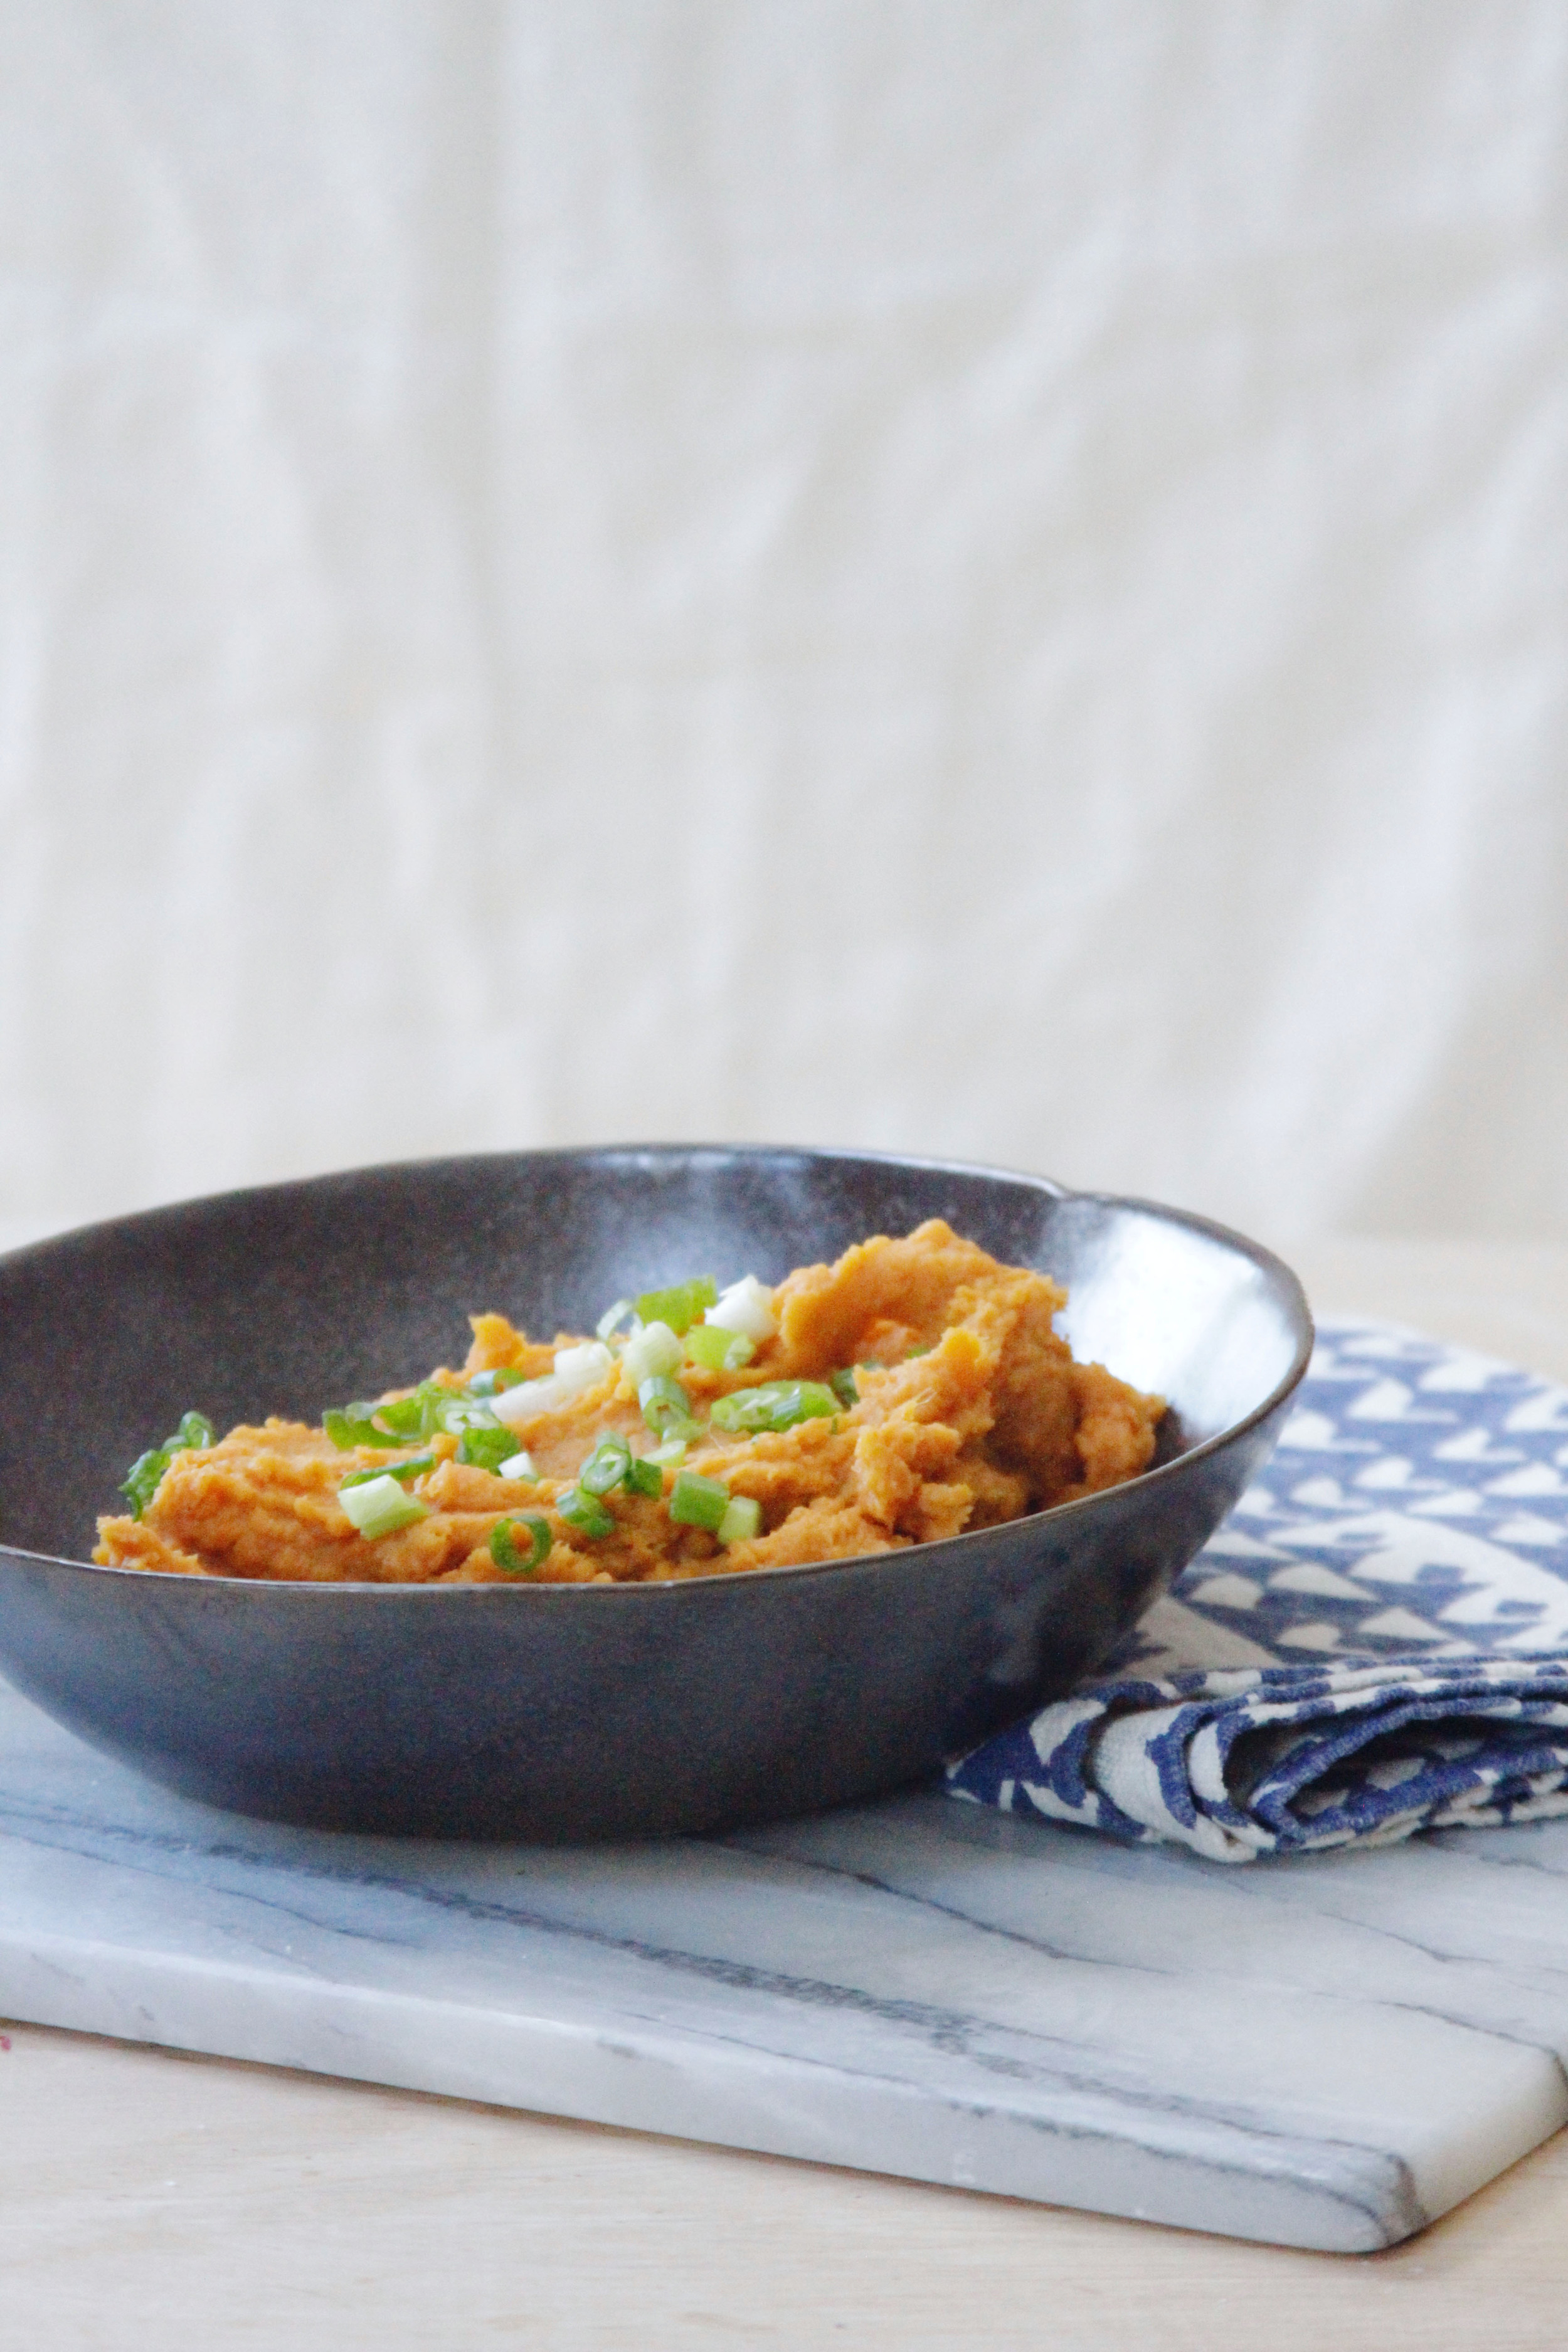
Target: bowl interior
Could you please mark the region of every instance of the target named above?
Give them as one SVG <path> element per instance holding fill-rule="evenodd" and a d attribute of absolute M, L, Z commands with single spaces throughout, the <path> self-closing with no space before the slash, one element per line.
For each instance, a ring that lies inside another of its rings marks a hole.
<path fill-rule="evenodd" d="M 613 1299 L 698 1272 L 775 1279 L 877 1232 L 900 1234 L 935 1215 L 1005 1261 L 1039 1267 L 1070 1288 L 1064 1327 L 1077 1351 L 1172 1401 L 1162 1457 L 1217 1436 L 1261 1407 L 1300 1361 L 1310 1328 L 1295 1277 L 1265 1252 L 1198 1220 L 1141 1204 L 1066 1193 L 1037 1178 L 832 1152 L 653 1148 L 495 1156 L 369 1170 L 184 1204 L 65 1236 L 0 1259 L 0 1378 L 28 1407 L 0 1423 L 0 1543 L 73 1560 L 89 1557 L 96 1514 L 118 1507 L 117 1484 L 132 1459 L 196 1406 L 221 1428 L 271 1412 L 313 1420 L 326 1408 L 462 1360 L 469 1313 L 497 1308 L 536 1335 L 588 1329 Z"/>

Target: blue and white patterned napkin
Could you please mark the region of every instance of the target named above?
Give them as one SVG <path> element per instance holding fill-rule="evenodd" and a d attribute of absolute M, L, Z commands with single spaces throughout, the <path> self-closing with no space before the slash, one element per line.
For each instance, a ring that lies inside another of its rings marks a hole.
<path fill-rule="evenodd" d="M 1486 1358 L 1381 1324 L 1338 1319 L 1322 1325 L 1311 1365 L 1268 1471 L 1100 1675 L 1068 1698 L 994 1737 L 949 1769 L 954 1795 L 1089 1827 L 1128 1841 L 1180 1841 L 1212 1860 L 1399 1840 L 1425 1828 L 1503 1823 L 1568 1811 L 1568 1390 Z"/>

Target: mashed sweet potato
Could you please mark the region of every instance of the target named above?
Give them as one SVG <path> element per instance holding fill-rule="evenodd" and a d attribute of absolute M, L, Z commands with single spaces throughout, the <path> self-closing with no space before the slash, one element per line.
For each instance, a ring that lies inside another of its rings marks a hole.
<path fill-rule="evenodd" d="M 411 1393 L 456 1409 L 430 1435 L 354 1444 L 343 1433 L 374 1425 L 328 1415 L 329 1430 L 275 1419 L 160 1456 L 140 1515 L 102 1517 L 94 1559 L 104 1565 L 281 1580 L 492 1581 L 524 1573 L 544 1582 L 658 1580 L 882 1552 L 1016 1517 L 1123 1482 L 1149 1465 L 1163 1401 L 1134 1391 L 1100 1365 L 1077 1363 L 1052 1323 L 1067 1295 L 1046 1276 L 1004 1265 L 936 1220 L 903 1239 L 871 1238 L 835 1263 L 796 1270 L 763 1299 L 750 1361 L 715 1368 L 691 1360 L 689 1331 L 675 1391 L 685 1411 L 671 1442 L 668 1402 L 645 1409 L 627 1342 L 532 1341 L 497 1314 L 479 1315 L 465 1366 L 349 1413 L 384 1412 Z M 406 1494 L 409 1523 L 365 1534 L 347 1514 L 343 1494 L 376 1476 L 393 1502 Z M 568 1394 L 554 1375 L 562 1351 L 582 1349 L 599 1375 Z M 615 1471 L 623 1454 L 637 1470 L 587 1495 L 595 1465 Z M 494 1467 L 464 1456 L 485 1447 L 460 1424 L 483 1432 Z"/>

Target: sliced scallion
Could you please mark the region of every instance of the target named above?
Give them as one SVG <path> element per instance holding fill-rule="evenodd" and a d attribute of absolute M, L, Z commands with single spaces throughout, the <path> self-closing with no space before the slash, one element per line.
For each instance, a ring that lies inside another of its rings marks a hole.
<path fill-rule="evenodd" d="M 424 1435 L 424 1402 L 418 1391 L 409 1395 L 383 1404 L 375 1409 L 376 1416 L 384 1427 L 395 1433 L 404 1439 Z"/>
<path fill-rule="evenodd" d="M 706 1318 L 709 1324 L 761 1342 L 773 1336 L 777 1327 L 773 1307 L 773 1292 L 754 1276 L 747 1274 L 728 1287 L 710 1311 Z"/>
<path fill-rule="evenodd" d="M 132 1517 L 141 1519 L 145 1510 L 152 1503 L 170 1463 L 170 1454 L 163 1448 L 150 1448 L 140 1454 L 132 1465 L 120 1489 L 131 1503 Z"/>
<path fill-rule="evenodd" d="M 630 1449 L 625 1439 L 613 1433 L 607 1433 L 601 1437 L 577 1474 L 577 1485 L 591 1496 L 602 1496 L 624 1481 L 632 1463 Z"/>
<path fill-rule="evenodd" d="M 438 1425 L 450 1433 L 458 1434 L 469 1430 L 498 1430 L 501 1425 L 492 1410 L 482 1401 L 463 1399 L 453 1403 L 440 1414 Z"/>
<path fill-rule="evenodd" d="M 666 1324 L 679 1338 L 708 1309 L 718 1302 L 717 1285 L 710 1276 L 700 1276 L 671 1287 L 640 1295 L 635 1302 L 637 1313 L 645 1325 L 657 1321 Z"/>
<path fill-rule="evenodd" d="M 535 1513 L 500 1520 L 491 1531 L 488 1544 L 492 1560 L 504 1574 L 513 1577 L 529 1577 L 534 1575 L 549 1556 L 553 1539 L 546 1518 Z M 530 1552 L 526 1559 L 519 1552 L 513 1533 L 517 1528 L 529 1530 Z"/>
<path fill-rule="evenodd" d="M 691 1360 L 709 1370 L 737 1370 L 751 1362 L 756 1352 L 755 1344 L 749 1337 L 707 1323 L 690 1327 L 685 1337 L 685 1351 Z"/>
<path fill-rule="evenodd" d="M 209 1448 L 216 1441 L 213 1424 L 203 1414 L 190 1410 L 184 1414 L 175 1433 L 163 1441 L 160 1446 L 145 1450 L 134 1462 L 119 1489 L 131 1501 L 132 1517 L 139 1520 L 153 1499 L 175 1453 Z"/>
<path fill-rule="evenodd" d="M 372 1468 L 350 1474 L 340 1482 L 339 1493 L 376 1480 L 389 1477 L 405 1485 L 435 1467 L 435 1455 L 426 1454 L 397 1464 L 388 1465 L 384 1468 Z"/>
<path fill-rule="evenodd" d="M 427 1441 L 438 1433 L 455 1433 L 471 1426 L 495 1426 L 495 1417 L 489 1406 L 468 1391 L 428 1380 L 406 1396 L 385 1403 L 356 1402 L 323 1414 L 323 1430 L 335 1445 L 343 1450 L 359 1445 L 396 1448 Z"/>
<path fill-rule="evenodd" d="M 684 1469 L 677 1474 L 669 1502 L 669 1517 L 677 1524 L 695 1526 L 717 1534 L 731 1501 L 724 1482 Z"/>
<path fill-rule="evenodd" d="M 389 1472 L 374 1474 L 363 1483 L 351 1484 L 339 1492 L 341 1507 L 362 1536 L 374 1541 L 428 1517 L 426 1506 L 405 1493 L 395 1476 Z"/>
<path fill-rule="evenodd" d="M 500 1422 L 515 1430 L 540 1413 L 557 1410 L 570 1401 L 570 1391 L 552 1373 L 516 1383 L 505 1392 L 496 1391 L 492 1397 L 491 1408 Z"/>
<path fill-rule="evenodd" d="M 656 1496 L 663 1494 L 663 1470 L 652 1463 L 634 1456 L 626 1440 L 615 1433 L 605 1433 L 578 1471 L 576 1485 L 589 1496 L 602 1496 L 619 1486 L 635 1494 Z M 587 1533 L 607 1532 L 608 1528 L 585 1528 Z"/>
<path fill-rule="evenodd" d="M 858 1390 L 854 1371 L 850 1369 L 843 1369 L 831 1373 L 828 1383 L 841 1404 L 847 1408 L 852 1408 L 858 1401 Z"/>
<path fill-rule="evenodd" d="M 576 1396 L 602 1382 L 617 1366 L 610 1349 L 599 1341 L 589 1341 L 556 1351 L 552 1373 L 523 1381 L 493 1400 L 495 1417 L 516 1430 L 536 1415 L 562 1409 Z"/>
<path fill-rule="evenodd" d="M 460 1465 L 476 1466 L 495 1474 L 518 1453 L 515 1432 L 491 1422 L 487 1425 L 471 1425 L 462 1428 L 456 1458 Z"/>
<path fill-rule="evenodd" d="M 688 1448 L 688 1442 L 683 1438 L 668 1439 L 652 1451 L 644 1458 L 648 1464 L 661 1468 L 667 1466 L 678 1468 L 684 1460 Z"/>
<path fill-rule="evenodd" d="M 633 1300 L 627 1297 L 616 1300 L 599 1319 L 595 1327 L 596 1336 L 600 1341 L 608 1344 L 623 1321 L 636 1312 Z"/>
<path fill-rule="evenodd" d="M 614 1368 L 615 1360 L 607 1346 L 599 1341 L 588 1341 L 556 1351 L 553 1360 L 553 1376 L 563 1384 L 569 1393 L 577 1394 L 598 1384 Z"/>
<path fill-rule="evenodd" d="M 697 1433 L 698 1425 L 693 1416 L 690 1397 L 679 1381 L 660 1375 L 642 1381 L 638 1389 L 638 1401 L 647 1424 L 658 1437 L 689 1439 Z"/>
<path fill-rule="evenodd" d="M 620 1360 L 625 1377 L 637 1387 L 646 1380 L 677 1372 L 683 1361 L 683 1344 L 668 1324 L 657 1320 L 643 1326 L 626 1344 Z"/>
<path fill-rule="evenodd" d="M 483 1400 L 521 1383 L 526 1376 L 515 1368 L 500 1368 L 483 1371 L 472 1377 L 467 1383 L 468 1394 Z"/>
<path fill-rule="evenodd" d="M 533 1481 L 537 1475 L 531 1458 L 526 1450 L 518 1450 L 499 1465 L 495 1475 L 510 1481 Z"/>
<path fill-rule="evenodd" d="M 761 1504 L 753 1498 L 735 1496 L 731 1499 L 716 1530 L 720 1544 L 726 1546 L 755 1538 L 760 1529 L 762 1517 Z"/>
<path fill-rule="evenodd" d="M 840 1401 L 830 1385 L 808 1381 L 770 1382 L 752 1389 L 736 1391 L 714 1402 L 710 1415 L 714 1426 L 727 1431 L 749 1433 L 783 1431 L 808 1418 L 831 1417 L 840 1409 Z"/>
<path fill-rule="evenodd" d="M 407 1397 L 381 1409 L 380 1418 L 387 1428 L 405 1430 L 423 1440 L 443 1432 L 455 1433 L 471 1427 L 497 1427 L 496 1417 L 489 1405 L 460 1390 L 454 1390 L 434 1381 L 426 1381 Z"/>
<path fill-rule="evenodd" d="M 397 1448 L 408 1443 L 408 1439 L 378 1427 L 371 1417 L 378 1409 L 373 1404 L 352 1404 L 344 1409 L 330 1409 L 323 1414 L 322 1424 L 325 1433 L 341 1451 L 364 1445 L 384 1448 Z"/>
<path fill-rule="evenodd" d="M 586 1491 L 579 1485 L 570 1488 L 558 1499 L 555 1507 L 560 1517 L 577 1532 L 593 1540 L 600 1539 L 614 1532 L 616 1522 L 614 1517 L 595 1495 Z"/>

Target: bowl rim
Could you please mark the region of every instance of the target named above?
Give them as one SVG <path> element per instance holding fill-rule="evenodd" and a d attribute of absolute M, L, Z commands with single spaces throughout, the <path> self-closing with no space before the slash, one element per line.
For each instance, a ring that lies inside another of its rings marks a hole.
<path fill-rule="evenodd" d="M 1297 1323 L 1297 1343 L 1289 1366 L 1265 1397 L 1238 1420 L 1176 1455 L 1109 1488 L 1032 1513 L 1005 1526 L 1068 1523 L 1135 1490 L 1149 1491 L 1229 1446 L 1281 1406 L 1304 1378 L 1315 1343 L 1314 1318 L 1300 1279 L 1275 1252 L 1216 1220 L 1144 1197 L 1078 1189 L 1034 1172 L 946 1157 L 800 1144 L 642 1142 L 434 1155 L 381 1162 L 191 1197 L 38 1237 L 0 1255 L 0 1268 L 109 1231 L 134 1230 L 184 1213 L 341 1185 L 354 1180 L 495 1163 L 714 1159 L 763 1160 L 787 1158 L 837 1161 L 1000 1181 L 1062 1200 L 1139 1212 L 1207 1237 L 1247 1259 L 1270 1279 Z M 721 1569 L 707 1576 L 599 1584 L 538 1584 L 525 1580 L 465 1584 L 349 1580 L 293 1580 L 195 1575 L 81 1560 L 0 1544 L 0 1562 L 15 1561 L 163 1588 L 273 1595 L 377 1595 L 391 1600 L 513 1595 L 531 1602 L 626 1605 L 636 1596 L 659 1606 L 670 1596 L 731 1590 L 742 1581 L 810 1579 L 852 1571 L 898 1570 L 912 1552 L 948 1554 L 997 1534 L 991 1526 L 879 1553 L 766 1566 L 738 1577 Z"/>

